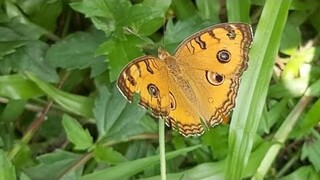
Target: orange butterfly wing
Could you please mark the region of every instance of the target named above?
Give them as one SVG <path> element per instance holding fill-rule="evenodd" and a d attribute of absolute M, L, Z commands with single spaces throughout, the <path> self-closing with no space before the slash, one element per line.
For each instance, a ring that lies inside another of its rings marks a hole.
<path fill-rule="evenodd" d="M 146 108 L 150 108 L 153 115 L 158 116 L 167 116 L 170 111 L 170 101 L 168 91 L 168 83 L 166 78 L 163 78 L 163 76 L 167 76 L 167 72 L 165 63 L 159 59 L 151 56 L 144 56 L 136 59 L 127 64 L 121 72 L 117 82 L 117 86 L 120 91 L 127 99 L 131 102 L 135 93 L 140 94 L 140 99 L 139 104 Z"/>
<path fill-rule="evenodd" d="M 189 105 L 196 108 L 190 112 L 197 112 L 197 116 L 190 119 L 189 112 L 182 113 L 188 109 L 183 106 L 179 108 L 179 102 L 175 111 L 171 111 L 169 115 L 171 123 L 176 125 L 180 132 L 185 135 L 201 134 L 203 131 L 203 125 L 212 126 L 218 124 L 222 121 L 227 121 L 227 116 L 235 105 L 235 101 L 240 83 L 240 76 L 247 67 L 249 47 L 252 41 L 252 31 L 249 25 L 241 23 L 226 23 L 213 26 L 205 29 L 191 36 L 181 43 L 174 56 L 179 63 L 186 79 L 188 79 L 194 93 L 195 100 L 189 100 Z M 204 122 L 199 121 L 200 117 Z"/>
<path fill-rule="evenodd" d="M 118 87 L 125 97 L 130 101 L 132 101 L 134 93 L 140 93 L 140 105 L 151 109 L 153 115 L 162 117 L 166 119 L 166 124 L 176 129 L 185 136 L 202 134 L 204 130 L 204 126 L 213 126 L 228 118 L 226 117 L 234 107 L 240 80 L 240 76 L 247 67 L 248 55 L 249 47 L 252 40 L 252 31 L 249 25 L 241 23 L 226 23 L 213 26 L 200 31 L 186 39 L 178 48 L 174 56 L 163 50 L 160 50 L 159 57 L 146 56 L 138 58 L 129 63 L 122 71 L 118 80 Z"/>

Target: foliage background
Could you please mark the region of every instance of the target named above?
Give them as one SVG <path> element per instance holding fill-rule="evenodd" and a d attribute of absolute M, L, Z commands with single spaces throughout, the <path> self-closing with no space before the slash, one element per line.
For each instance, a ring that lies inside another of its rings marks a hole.
<path fill-rule="evenodd" d="M 255 37 L 250 54 L 250 62 L 249 67 L 242 80 L 237 105 L 234 111 L 230 125 L 221 125 L 210 130 L 200 137 L 184 138 L 176 132 L 166 128 L 167 179 L 239 179 L 244 178 L 261 179 L 265 178 L 280 179 L 319 179 L 320 163 L 320 137 L 319 133 L 320 107 L 320 75 L 319 58 L 320 2 L 316 0 L 287 0 L 279 1 L 247 0 L 243 1 L 229 0 L 95 0 L 0 0 L 0 179 L 86 179 L 159 179 L 159 164 L 158 121 L 150 117 L 146 111 L 138 106 L 137 102 L 127 103 L 115 87 L 115 82 L 121 69 L 132 59 L 146 53 L 156 54 L 155 46 L 124 30 L 126 26 L 137 34 L 173 52 L 179 43 L 186 37 L 200 29 L 220 22 L 235 21 L 247 22 L 253 25 Z"/>

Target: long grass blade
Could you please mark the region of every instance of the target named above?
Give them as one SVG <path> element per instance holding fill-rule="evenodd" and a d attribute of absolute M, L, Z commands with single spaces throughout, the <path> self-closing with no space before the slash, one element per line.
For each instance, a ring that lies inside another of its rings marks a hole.
<path fill-rule="evenodd" d="M 243 77 L 236 106 L 234 111 L 229 133 L 229 148 L 226 173 L 226 179 L 241 179 L 243 176 L 245 167 L 247 166 L 248 159 L 251 151 L 254 137 L 257 130 L 264 105 L 268 89 L 268 85 L 271 78 L 272 70 L 278 50 L 283 29 L 286 21 L 291 0 L 284 0 L 280 1 L 266 1 L 255 35 L 255 36 L 250 54 L 249 68 Z"/>

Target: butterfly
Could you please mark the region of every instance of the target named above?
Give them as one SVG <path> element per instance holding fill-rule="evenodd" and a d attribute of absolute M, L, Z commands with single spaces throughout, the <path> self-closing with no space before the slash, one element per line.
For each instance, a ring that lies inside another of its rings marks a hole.
<path fill-rule="evenodd" d="M 151 110 L 153 116 L 165 119 L 166 124 L 179 131 L 182 135 L 186 136 L 201 135 L 207 127 L 212 127 L 219 124 L 223 121 L 227 121 L 230 111 L 234 108 L 239 86 L 241 76 L 247 68 L 249 49 L 253 38 L 251 26 L 244 23 L 220 23 L 204 29 L 192 35 L 184 40 L 178 47 L 173 55 L 163 49 L 159 48 L 158 53 L 158 57 L 147 55 L 137 58 L 128 63 L 123 69 L 120 74 L 117 83 L 117 87 L 130 103 L 132 101 L 135 93 L 140 94 L 139 104 L 144 107 Z"/>

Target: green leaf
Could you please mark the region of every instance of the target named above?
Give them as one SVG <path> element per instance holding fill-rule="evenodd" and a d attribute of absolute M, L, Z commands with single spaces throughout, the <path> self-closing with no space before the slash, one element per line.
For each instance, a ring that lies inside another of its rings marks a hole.
<path fill-rule="evenodd" d="M 145 36 L 153 34 L 153 33 L 161 27 L 164 21 L 164 19 L 162 15 L 156 14 L 156 13 L 152 7 L 149 7 L 142 4 L 136 4 L 130 8 L 129 15 L 127 20 L 127 24 L 136 32 L 140 35 L 144 35 Z"/>
<path fill-rule="evenodd" d="M 133 5 L 130 9 L 128 17 L 126 20 L 127 24 L 136 32 L 141 35 L 145 36 L 153 34 L 153 33 L 161 27 L 164 23 L 165 14 L 169 7 L 170 7 L 171 1 L 172 0 L 147 0 L 142 3 Z"/>
<path fill-rule="evenodd" d="M 85 1 L 75 3 L 71 3 L 71 7 L 76 10 L 83 13 L 87 17 L 91 17 L 92 21 L 96 28 L 103 31 L 108 35 L 112 32 L 117 31 L 115 30 L 122 32 L 122 27 L 127 25 L 124 23 L 128 17 L 129 8 L 132 6 L 129 0 L 107 0 L 109 1 L 101 0 L 97 0 L 93 1 L 89 0 L 83 0 Z"/>
<path fill-rule="evenodd" d="M 282 122 L 281 119 L 282 119 L 287 115 L 289 114 L 287 106 L 288 100 L 287 98 L 283 98 L 280 102 L 278 102 L 271 107 L 267 113 L 267 118 L 265 124 L 260 124 L 260 126 L 261 130 L 259 134 L 263 134 L 261 133 L 263 127 L 263 132 L 268 133 L 269 133 L 271 128 L 274 127 L 274 124 L 278 123 L 278 124 Z"/>
<path fill-rule="evenodd" d="M 7 105 L 5 109 L 4 110 L 0 115 L 0 122 L 12 122 L 22 114 L 25 108 L 26 102 L 25 100 L 10 100 Z"/>
<path fill-rule="evenodd" d="M 317 80 L 317 81 L 310 85 L 307 89 L 305 93 L 307 96 L 320 96 L 320 79 Z"/>
<path fill-rule="evenodd" d="M 302 2 L 298 0 L 293 0 L 290 9 L 301 10 L 306 10 L 304 11 L 313 10 L 318 7 L 319 7 L 320 3 L 318 0 L 307 0 L 303 2 Z M 313 18 L 312 16 L 311 20 Z"/>
<path fill-rule="evenodd" d="M 140 122 L 142 118 L 145 114 L 145 110 L 135 104 L 134 105 L 130 104 L 128 104 L 116 122 L 115 122 L 107 135 L 107 138 L 113 139 L 117 139 L 122 140 L 127 139 L 134 135 L 139 134 L 146 132 L 144 128 L 144 127 L 141 126 L 141 122 Z"/>
<path fill-rule="evenodd" d="M 48 114 L 45 121 L 42 123 L 40 128 L 37 133 L 40 136 L 47 139 L 57 138 L 58 137 L 65 136 L 65 131 L 61 122 L 62 121 L 62 117 L 61 114 Z M 56 128 L 51 128 L 54 127 Z"/>
<path fill-rule="evenodd" d="M 74 149 L 79 150 L 85 150 L 91 147 L 93 143 L 93 140 L 88 130 L 84 130 L 79 122 L 73 118 L 65 114 L 63 117 L 62 123 L 65 130 L 67 134 L 68 140 L 74 144 Z"/>
<path fill-rule="evenodd" d="M 122 95 L 116 87 L 114 86 L 111 94 L 106 87 L 103 86 L 99 88 L 99 94 L 95 102 L 95 106 L 93 110 L 99 134 L 99 139 L 118 140 L 124 140 L 129 138 L 133 135 L 148 132 L 154 132 L 155 128 L 155 122 L 150 118 L 145 117 L 146 110 L 138 106 L 136 102 L 131 103 L 127 103 L 126 99 Z"/>
<path fill-rule="evenodd" d="M 142 55 L 142 51 L 136 46 L 142 41 L 140 40 L 137 41 L 137 37 L 129 36 L 127 36 L 128 41 L 121 41 L 113 39 L 108 41 L 101 45 L 99 52 L 105 52 L 105 54 L 107 54 L 109 60 L 110 74 L 110 80 L 111 82 L 115 81 L 118 77 L 122 69 L 128 62 L 137 57 Z"/>
<path fill-rule="evenodd" d="M 79 32 L 71 35 L 66 38 L 62 41 L 51 46 L 48 50 L 46 57 L 46 61 L 53 65 L 55 67 L 59 67 L 64 68 L 70 70 L 76 69 L 93 68 L 97 64 L 100 66 L 105 66 L 106 70 L 106 64 L 104 61 L 104 57 L 100 56 L 95 58 L 95 52 L 98 47 L 102 42 L 104 38 L 103 34 L 98 32 L 90 33 Z M 91 76 L 92 78 L 92 73 Z"/>
<path fill-rule="evenodd" d="M 320 148 L 319 150 L 320 144 L 320 135 L 315 130 L 313 134 L 316 136 L 312 136 L 310 140 L 305 142 L 303 145 L 302 150 L 301 159 L 303 159 L 308 158 L 308 159 L 312 164 L 316 170 L 317 171 L 319 172 L 320 170 Z"/>
<path fill-rule="evenodd" d="M 310 22 L 315 29 L 319 32 L 320 30 L 320 12 L 318 11 L 314 11 L 312 15 L 311 13 L 311 17 L 313 18 L 309 19 L 310 21 Z"/>
<path fill-rule="evenodd" d="M 206 22 L 203 22 L 199 16 L 193 16 L 193 17 L 186 19 L 183 21 L 179 21 L 174 24 L 172 20 L 167 21 L 166 31 L 163 38 L 164 38 L 163 42 L 165 43 L 166 50 L 167 50 L 173 54 L 178 45 L 186 38 L 197 31 L 211 25 Z"/>
<path fill-rule="evenodd" d="M 111 147 L 106 147 L 99 145 L 97 145 L 94 150 L 94 156 L 97 161 L 99 162 L 103 161 L 102 162 L 113 164 L 111 165 L 122 163 L 127 161 L 127 159 L 120 153 L 116 151 Z"/>
<path fill-rule="evenodd" d="M 31 21 L 40 26 L 52 32 L 54 32 L 54 31 L 56 27 L 58 18 L 62 10 L 62 5 L 63 5 L 61 0 L 53 0 L 49 1 L 45 0 L 31 1 L 18 0 L 17 4 L 21 9 L 28 17 Z"/>
<path fill-rule="evenodd" d="M 149 156 L 158 154 L 155 149 L 151 144 L 146 141 L 136 141 L 132 143 L 131 143 L 126 150 L 125 156 L 126 156 L 128 160 L 134 160 L 147 157 Z"/>
<path fill-rule="evenodd" d="M 107 122 L 112 120 L 116 118 L 111 118 L 107 116 L 106 111 L 108 109 L 107 106 L 109 102 L 111 97 L 111 93 L 109 91 L 107 87 L 103 86 L 98 89 L 99 93 L 96 99 L 95 99 L 93 112 L 94 118 L 95 119 L 99 134 L 99 137 L 103 137 L 108 131 L 109 128 L 106 127 Z M 116 106 L 117 107 L 113 109 L 116 110 L 120 109 L 120 108 Z M 112 115 L 117 114 L 117 110 L 114 114 L 113 112 Z M 123 104 L 125 105 L 125 101 Z"/>
<path fill-rule="evenodd" d="M 26 44 L 20 48 L 16 49 L 16 52 L 6 56 L 0 62 L 2 65 L 2 72 L 6 74 L 10 73 L 12 71 L 17 71 L 21 73 L 23 73 L 26 71 L 31 71 L 42 79 L 48 82 L 57 82 L 59 78 L 55 70 L 52 66 L 43 60 L 44 59 L 44 55 L 48 47 L 49 46 L 41 41 L 31 41 Z"/>
<path fill-rule="evenodd" d="M 28 175 L 29 178 L 33 180 L 50 179 L 59 179 L 64 176 L 65 176 L 69 169 L 71 167 L 77 162 L 81 159 L 81 156 L 77 154 L 57 149 L 54 152 L 42 155 L 37 157 L 39 164 L 33 167 L 27 168 L 23 171 Z M 81 167 L 76 170 L 77 171 L 81 172 L 82 171 L 82 167 Z"/>
<path fill-rule="evenodd" d="M 28 41 L 22 41 L 16 40 L 18 41 L 10 41 L 0 42 L 0 60 L 2 60 L 4 56 L 8 55 L 15 52 L 18 48 L 25 45 Z M 0 71 L 4 74 L 8 74 L 8 67 L 5 66 L 3 62 L 0 61 L 0 63 L 2 66 L 0 67 Z"/>
<path fill-rule="evenodd" d="M 155 155 L 157 156 L 153 156 L 140 159 L 128 162 L 125 162 L 109 168 L 89 174 L 86 175 L 79 179 L 84 180 L 89 180 L 93 179 L 98 180 L 103 180 L 107 177 L 114 180 L 119 179 L 124 179 L 128 178 L 133 175 L 138 173 L 151 166 L 159 164 L 159 155 Z M 194 147 L 190 147 L 167 153 L 166 154 L 166 159 L 168 160 L 180 155 L 182 155 L 188 152 L 196 149 L 200 147 L 201 146 L 192 146 Z"/>
<path fill-rule="evenodd" d="M 136 102 L 131 103 L 127 103 L 125 107 L 124 108 L 122 103 L 124 99 L 120 93 L 120 92 L 116 91 L 116 92 L 108 105 L 108 109 L 106 111 L 109 115 L 113 114 L 114 110 L 115 111 L 115 115 L 109 117 L 113 117 L 115 119 L 110 119 L 105 126 L 106 127 L 108 128 L 108 132 L 106 135 L 106 139 L 123 140 L 127 139 L 134 135 L 146 132 L 146 130 L 142 125 L 143 123 L 141 119 L 145 116 L 146 112 L 146 110 L 139 106 L 138 106 Z M 113 105 L 118 106 L 119 110 L 116 111 L 113 109 Z M 121 111 L 121 114 L 119 114 L 119 111 Z M 117 101 L 121 101 L 119 102 L 117 104 Z"/>
<path fill-rule="evenodd" d="M 179 135 L 180 136 L 173 136 L 171 141 L 172 141 L 173 146 L 174 144 L 175 149 L 179 149 L 186 148 L 187 146 L 187 144 L 184 137 Z"/>
<path fill-rule="evenodd" d="M 281 180 L 297 180 L 304 179 L 315 180 L 320 179 L 320 177 L 319 175 L 312 166 L 303 166 L 301 167 L 284 177 L 278 179 Z"/>
<path fill-rule="evenodd" d="M 4 23 L 0 23 L 0 34 L 5 34 L 5 36 L 1 36 L 0 38 L 0 42 L 19 41 L 36 40 L 41 36 L 43 32 L 39 30 L 40 29 L 36 26 L 29 23 L 23 22 L 18 18 L 12 18 L 8 23 L 7 21 Z"/>
<path fill-rule="evenodd" d="M 280 48 L 281 52 L 286 54 L 290 55 L 294 54 L 297 50 L 300 44 L 301 40 L 301 32 L 300 32 L 298 27 L 294 24 L 293 25 L 290 21 L 288 22 L 287 22 L 285 27 L 284 30 L 281 42 L 281 44 Z"/>
<path fill-rule="evenodd" d="M 0 179 L 7 180 L 16 180 L 16 176 L 15 167 L 14 167 L 4 151 L 1 148 L 0 151 Z"/>
<path fill-rule="evenodd" d="M 95 102 L 95 107 L 93 110 L 97 125 L 99 134 L 99 139 L 106 138 L 110 141 L 110 139 L 118 140 L 122 140 L 130 138 L 130 136 L 146 132 L 154 132 L 156 128 L 155 127 L 155 123 L 152 118 L 147 118 L 144 116 L 146 112 L 144 109 L 138 106 L 136 102 L 128 104 L 126 100 L 115 86 L 114 87 L 111 94 L 106 87 L 102 86 L 99 90 L 99 95 Z"/>
<path fill-rule="evenodd" d="M 221 125 L 211 129 L 207 132 L 204 135 L 203 140 L 203 144 L 210 146 L 212 153 L 213 158 L 218 160 L 222 160 L 223 159 L 227 156 L 228 142 L 228 126 Z M 218 140 L 213 140 L 213 139 L 217 139 Z"/>
<path fill-rule="evenodd" d="M 20 175 L 19 179 L 22 180 L 31 180 L 25 173 L 21 172 Z"/>
<path fill-rule="evenodd" d="M 29 79 L 33 81 L 39 88 L 49 96 L 54 99 L 54 101 L 64 108 L 65 109 L 74 113 L 80 115 L 87 117 L 92 117 L 92 113 L 93 101 L 91 98 L 72 94 L 62 91 L 51 85 L 44 82 L 39 79 L 34 75 L 33 74 L 28 72 L 29 73 L 26 73 Z"/>
<path fill-rule="evenodd" d="M 114 14 L 119 13 L 118 10 L 123 10 L 125 11 L 120 13 L 124 13 L 131 5 L 131 3 L 127 0 L 111 0 L 107 1 L 103 0 L 97 0 L 93 1 L 89 0 L 83 0 L 83 1 L 70 4 L 72 8 L 86 15 L 86 17 L 93 17 L 95 16 L 100 17 L 104 17 L 108 19 L 113 19 L 115 18 Z"/>
<path fill-rule="evenodd" d="M 34 158 L 32 157 L 34 152 L 32 150 L 29 145 L 22 143 L 19 144 L 20 148 L 19 151 L 12 160 L 12 162 L 15 166 L 16 169 L 21 169 L 27 167 L 31 167 L 29 166 L 34 165 Z M 4 137 L 3 135 L 2 137 Z"/>
<path fill-rule="evenodd" d="M 141 50 L 136 46 L 141 44 L 141 39 L 129 35 L 125 36 L 123 29 L 125 27 L 130 27 L 135 32 L 141 35 L 150 35 L 160 28 L 163 23 L 163 18 L 166 11 L 169 7 L 171 1 L 169 0 L 164 1 L 154 0 L 149 0 L 142 3 L 138 3 L 132 6 L 129 1 L 123 0 L 121 2 L 112 0 L 113 1 L 100 1 L 94 2 L 84 1 L 81 3 L 74 3 L 72 6 L 83 13 L 87 13 L 88 17 L 92 17 L 93 22 L 97 28 L 103 30 L 108 35 L 113 31 L 112 37 L 99 48 L 99 54 L 105 54 L 109 57 L 110 77 L 111 82 L 116 80 L 122 68 L 131 60 L 143 54 Z"/>
<path fill-rule="evenodd" d="M 154 117 L 153 117 L 149 115 L 146 115 L 142 117 L 141 122 L 140 120 L 141 125 L 145 131 L 146 133 L 157 134 L 158 132 L 158 121 L 156 121 L 155 122 Z"/>
<path fill-rule="evenodd" d="M 155 11 L 159 12 L 159 13 L 164 15 L 170 6 L 172 2 L 172 0 L 144 0 L 143 3 L 143 5 L 150 7 L 152 7 Z"/>

